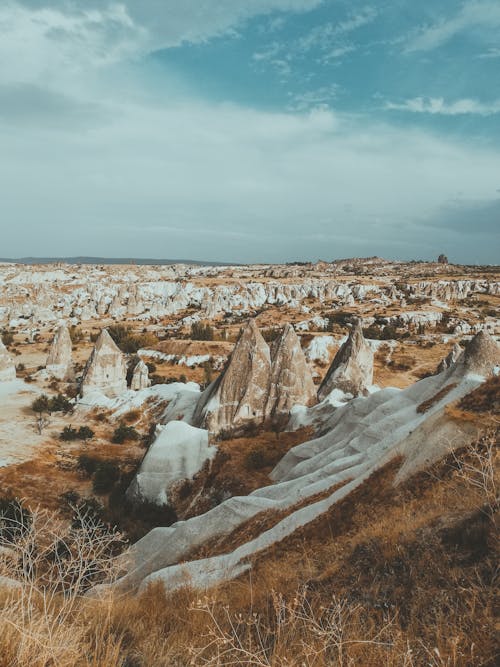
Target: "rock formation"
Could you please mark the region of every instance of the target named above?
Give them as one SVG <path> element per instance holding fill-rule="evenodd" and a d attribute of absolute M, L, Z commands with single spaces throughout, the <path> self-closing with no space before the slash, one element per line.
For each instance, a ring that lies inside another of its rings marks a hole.
<path fill-rule="evenodd" d="M 82 397 L 93 391 L 98 391 L 108 397 L 113 398 L 119 395 L 127 389 L 126 377 L 126 365 L 124 357 L 122 353 L 116 345 L 107 330 L 103 328 L 85 368 L 81 384 L 80 391 Z"/>
<path fill-rule="evenodd" d="M 481 375 L 487 377 L 500 367 L 500 346 L 489 333 L 482 331 L 475 335 L 473 339 L 468 342 L 463 354 L 459 357 L 454 366 L 458 369 L 463 367 L 465 373 Z"/>
<path fill-rule="evenodd" d="M 140 360 L 133 369 L 133 373 L 131 383 L 131 389 L 136 391 L 147 388 L 151 386 L 151 382 L 149 378 L 149 373 L 148 368 L 144 361 Z"/>
<path fill-rule="evenodd" d="M 158 434 L 143 460 L 138 473 L 134 478 L 127 492 L 127 496 L 132 499 L 152 502 L 161 505 L 169 502 L 168 493 L 174 483 L 191 478 L 202 468 L 205 462 L 213 457 L 217 451 L 215 446 L 209 446 L 207 431 L 195 428 L 181 421 L 173 421 L 164 426 L 160 426 Z"/>
<path fill-rule="evenodd" d="M 254 320 L 249 320 L 239 337 L 226 368 L 219 376 L 203 393 L 194 414 L 193 421 L 194 425 L 206 428 L 213 433 L 218 433 L 224 430 L 235 430 L 249 423 L 260 423 L 264 421 L 269 390 L 271 364 L 270 351 Z"/>
<path fill-rule="evenodd" d="M 46 364 L 47 371 L 60 380 L 69 380 L 73 378 L 72 343 L 70 335 L 66 325 L 61 325 L 57 330 L 50 349 Z"/>
<path fill-rule="evenodd" d="M 455 363 L 462 353 L 462 347 L 457 343 L 455 343 L 452 349 L 446 357 L 442 359 L 437 368 L 436 373 L 441 373 Z"/>
<path fill-rule="evenodd" d="M 265 411 L 266 417 L 277 423 L 288 417 L 291 408 L 295 405 L 301 405 L 310 406 L 315 402 L 316 392 L 311 373 L 299 340 L 292 325 L 287 324 L 279 338 L 275 340 L 271 348 L 271 370 L 270 389 Z"/>
<path fill-rule="evenodd" d="M 373 352 L 364 339 L 360 321 L 358 320 L 353 327 L 347 340 L 338 351 L 318 391 L 318 399 L 323 401 L 335 388 L 355 396 L 364 394 L 373 381 Z"/>
<path fill-rule="evenodd" d="M 15 364 L 13 359 L 0 338 L 0 381 L 8 381 L 16 379 L 16 371 Z"/>

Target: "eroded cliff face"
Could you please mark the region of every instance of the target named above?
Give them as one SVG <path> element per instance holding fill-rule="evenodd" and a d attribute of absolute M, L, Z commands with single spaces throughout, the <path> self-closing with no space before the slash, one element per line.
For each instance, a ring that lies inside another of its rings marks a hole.
<path fill-rule="evenodd" d="M 209 386 L 202 395 L 195 412 L 193 423 L 198 426 L 206 428 L 212 433 L 219 433 L 225 430 L 236 430 L 249 423 L 262 423 L 266 416 L 266 408 L 270 386 L 271 358 L 269 347 L 262 336 L 254 320 L 249 320 L 241 333 L 225 369 L 213 384 Z"/>
<path fill-rule="evenodd" d="M 266 419 L 279 424 L 288 418 L 291 408 L 296 405 L 312 406 L 316 400 L 316 391 L 311 371 L 301 347 L 300 341 L 292 325 L 287 324 L 279 338 L 274 341 L 271 347 L 271 373 L 268 398 L 266 404 Z"/>
<path fill-rule="evenodd" d="M 365 394 L 373 382 L 373 367 L 374 355 L 371 348 L 364 339 L 360 320 L 357 320 L 351 331 L 347 340 L 338 351 L 318 391 L 318 398 L 323 401 L 333 390 L 337 389 L 345 393 L 349 393 L 356 397 Z"/>
<path fill-rule="evenodd" d="M 208 429 L 211 433 L 219 433 L 223 431 L 235 431 L 252 423 L 257 424 L 283 422 L 294 405 L 312 405 L 315 401 L 315 389 L 311 372 L 297 336 L 292 326 L 288 324 L 270 348 L 262 336 L 254 320 L 249 320 L 238 340 L 226 367 L 217 380 L 203 393 L 195 412 L 193 423 Z"/>
<path fill-rule="evenodd" d="M 80 388 L 80 393 L 83 398 L 95 390 L 110 398 L 118 396 L 127 389 L 126 376 L 126 364 L 124 356 L 114 342 L 106 329 L 103 329 L 97 341 L 85 368 Z"/>

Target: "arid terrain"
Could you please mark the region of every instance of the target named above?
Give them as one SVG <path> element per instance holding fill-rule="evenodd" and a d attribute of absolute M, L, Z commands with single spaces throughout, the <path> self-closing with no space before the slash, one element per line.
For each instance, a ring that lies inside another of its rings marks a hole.
<path fill-rule="evenodd" d="M 374 665 L 493 666 L 497 659 L 495 599 L 498 553 L 498 440 L 500 413 L 500 268 L 421 262 L 392 262 L 375 257 L 328 262 L 238 266 L 41 264 L 0 264 L 0 575 L 1 665 L 156 667 L 162 665 Z"/>

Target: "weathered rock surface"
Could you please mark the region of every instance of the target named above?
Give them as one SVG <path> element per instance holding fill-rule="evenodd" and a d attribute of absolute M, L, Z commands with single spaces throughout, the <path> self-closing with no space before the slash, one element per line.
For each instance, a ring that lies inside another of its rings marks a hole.
<path fill-rule="evenodd" d="M 316 391 L 311 372 L 298 338 L 292 325 L 287 324 L 279 338 L 274 341 L 271 350 L 271 373 L 269 394 L 265 408 L 266 417 L 273 421 L 279 421 L 287 417 L 292 407 L 296 405 L 312 406 L 316 399 Z"/>
<path fill-rule="evenodd" d="M 441 374 L 428 377 L 403 390 L 386 388 L 363 399 L 356 399 L 326 415 L 319 427 L 321 435 L 290 450 L 271 473 L 274 484 L 254 491 L 246 497 L 232 497 L 204 514 L 177 523 L 167 528 L 156 528 L 132 546 L 127 556 L 127 574 L 118 583 L 118 588 L 127 589 L 146 586 L 159 581 L 169 590 L 175 590 L 189 581 L 191 586 L 203 589 L 239 575 L 250 567 L 250 562 L 255 555 L 274 545 L 323 514 L 370 478 L 373 473 L 391 461 L 402 461 L 393 483 L 398 484 L 448 454 L 451 448 L 463 447 L 477 439 L 477 424 L 457 421 L 448 414 L 446 407 L 474 390 L 500 364 L 500 346 L 486 334 L 480 334 L 471 341 L 457 362 Z M 274 525 L 234 549 L 220 555 L 191 561 L 185 559 L 193 549 L 217 536 L 228 534 L 231 530 L 263 511 L 280 511 L 294 506 L 299 500 L 302 504 Z M 318 493 L 328 491 L 321 500 L 317 501 Z M 422 404 L 429 405 L 425 410 L 419 409 Z"/>
<path fill-rule="evenodd" d="M 318 391 L 318 397 L 321 401 L 335 389 L 357 396 L 364 394 L 373 381 L 373 351 L 364 338 L 359 319 L 352 329 L 347 340 L 338 351 Z"/>
<path fill-rule="evenodd" d="M 61 380 L 69 380 L 73 378 L 72 341 L 68 330 L 65 325 L 61 325 L 57 330 L 50 349 L 46 364 L 46 369 L 55 377 Z"/>
<path fill-rule="evenodd" d="M 194 425 L 206 428 L 213 433 L 218 433 L 224 430 L 236 430 L 249 423 L 262 423 L 266 416 L 266 406 L 269 393 L 271 364 L 269 347 L 263 338 L 254 320 L 249 320 L 239 337 L 226 368 L 212 384 L 203 392 L 193 418 Z"/>
<path fill-rule="evenodd" d="M 85 368 L 80 389 L 80 393 L 82 397 L 94 391 L 97 391 L 112 399 L 127 390 L 126 375 L 126 365 L 124 356 L 114 342 L 107 330 L 103 328 Z"/>
<path fill-rule="evenodd" d="M 437 368 L 436 373 L 441 373 L 455 363 L 461 355 L 463 350 L 459 344 L 455 343 L 452 349 L 446 357 L 442 359 Z"/>
<path fill-rule="evenodd" d="M 131 389 L 137 391 L 151 386 L 151 382 L 149 378 L 149 373 L 148 368 L 144 361 L 140 360 L 134 368 L 131 383 Z"/>
<path fill-rule="evenodd" d="M 139 470 L 127 491 L 127 496 L 132 499 L 152 502 L 160 505 L 169 503 L 169 492 L 173 484 L 188 479 L 192 479 L 195 474 L 200 471 L 206 461 L 213 458 L 217 450 L 215 446 L 210 446 L 208 442 L 208 432 L 191 426 L 181 421 L 173 421 L 164 426 L 160 426 L 158 435 L 144 458 Z"/>
<path fill-rule="evenodd" d="M 12 357 L 8 351 L 0 337 L 0 381 L 8 381 L 16 379 L 16 369 L 14 361 Z"/>

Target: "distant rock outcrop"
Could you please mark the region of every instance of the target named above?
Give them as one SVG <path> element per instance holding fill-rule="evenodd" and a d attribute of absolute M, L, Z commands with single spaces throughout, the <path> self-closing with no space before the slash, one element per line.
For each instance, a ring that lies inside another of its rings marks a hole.
<path fill-rule="evenodd" d="M 107 330 L 103 328 L 85 368 L 80 389 L 80 393 L 82 397 L 93 391 L 98 391 L 108 397 L 113 398 L 119 395 L 127 389 L 126 377 L 126 365 L 124 356 L 114 342 Z"/>
<path fill-rule="evenodd" d="M 70 335 L 66 325 L 61 325 L 57 330 L 50 349 L 46 364 L 46 368 L 49 373 L 60 380 L 69 380 L 73 378 L 72 343 Z"/>
<path fill-rule="evenodd" d="M 364 338 L 359 319 L 353 327 L 347 340 L 338 351 L 318 391 L 318 400 L 323 400 L 335 389 L 357 396 L 364 394 L 373 381 L 373 352 Z"/>
<path fill-rule="evenodd" d="M 446 357 L 442 359 L 437 368 L 436 373 L 440 373 L 447 369 L 455 363 L 461 355 L 463 351 L 461 347 L 458 343 L 455 343 L 452 349 Z"/>
<path fill-rule="evenodd" d="M 275 340 L 271 348 L 271 369 L 270 388 L 265 410 L 266 417 L 272 421 L 278 422 L 287 417 L 291 409 L 295 405 L 311 406 L 316 400 L 316 392 L 311 372 L 298 338 L 292 325 L 287 324 L 279 338 Z"/>
<path fill-rule="evenodd" d="M 144 361 L 140 360 L 133 369 L 133 373 L 131 383 L 131 389 L 136 391 L 147 388 L 151 386 L 151 381 L 149 378 L 149 373 L 148 368 Z"/>
<path fill-rule="evenodd" d="M 224 430 L 236 430 L 246 424 L 263 422 L 266 415 L 266 407 L 269 391 L 271 363 L 269 347 L 263 338 L 254 320 L 249 320 L 239 337 L 226 368 L 219 376 L 203 393 L 194 414 L 193 421 L 194 425 L 206 428 L 213 433 L 218 433 Z"/>
<path fill-rule="evenodd" d="M 13 359 L 0 338 L 0 381 L 8 381 L 16 379 L 16 369 L 15 364 Z"/>

